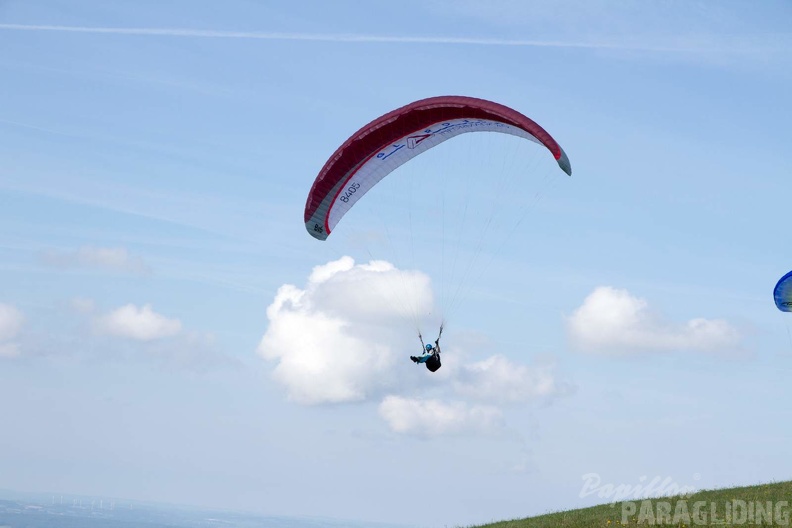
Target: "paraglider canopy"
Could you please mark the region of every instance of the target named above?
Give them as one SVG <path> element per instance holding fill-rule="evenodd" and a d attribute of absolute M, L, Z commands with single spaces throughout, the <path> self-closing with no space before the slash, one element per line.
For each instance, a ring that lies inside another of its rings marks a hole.
<path fill-rule="evenodd" d="M 304 215 L 306 230 L 316 239 L 325 240 L 346 212 L 367 192 L 387 175 L 406 162 L 430 148 L 463 133 L 483 131 L 498 132 L 524 138 L 543 145 L 553 156 L 562 170 L 571 176 L 571 166 L 568 158 L 558 143 L 539 125 L 518 111 L 495 102 L 463 96 L 440 96 L 416 101 L 386 114 L 365 125 L 342 144 L 329 158 L 317 176 L 307 198 Z"/>
<path fill-rule="evenodd" d="M 774 289 L 774 300 L 778 309 L 785 312 L 792 312 L 792 270 L 779 280 Z"/>

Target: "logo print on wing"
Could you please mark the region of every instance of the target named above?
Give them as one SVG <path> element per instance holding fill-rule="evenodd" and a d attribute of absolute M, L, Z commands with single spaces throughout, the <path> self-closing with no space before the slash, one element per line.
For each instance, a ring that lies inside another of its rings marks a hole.
<path fill-rule="evenodd" d="M 410 149 L 414 149 L 420 143 L 431 136 L 433 133 L 426 133 L 428 134 L 423 134 L 412 136 L 407 137 L 407 147 Z"/>

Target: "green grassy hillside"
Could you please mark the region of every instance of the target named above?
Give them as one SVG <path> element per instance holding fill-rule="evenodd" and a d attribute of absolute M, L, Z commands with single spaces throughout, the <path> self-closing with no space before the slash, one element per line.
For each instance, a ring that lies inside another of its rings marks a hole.
<path fill-rule="evenodd" d="M 480 526 L 479 528 L 610 528 L 625 526 L 659 526 L 684 528 L 700 526 L 717 526 L 725 528 L 748 526 L 792 526 L 792 481 L 761 485 L 724 489 L 698 491 L 689 495 L 627 501 L 562 512 L 551 513 L 535 517 L 505 521 Z"/>

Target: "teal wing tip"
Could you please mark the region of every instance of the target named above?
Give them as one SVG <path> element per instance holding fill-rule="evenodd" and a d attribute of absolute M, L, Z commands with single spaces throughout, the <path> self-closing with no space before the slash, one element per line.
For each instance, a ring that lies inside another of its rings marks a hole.
<path fill-rule="evenodd" d="M 561 154 L 557 161 L 559 166 L 567 175 L 571 176 L 572 174 L 571 164 L 568 157 L 564 151 L 561 149 Z"/>
<path fill-rule="evenodd" d="M 322 241 L 326 240 L 329 234 L 323 228 L 319 227 L 318 223 L 311 221 L 305 223 L 306 230 L 311 236 L 318 240 Z"/>

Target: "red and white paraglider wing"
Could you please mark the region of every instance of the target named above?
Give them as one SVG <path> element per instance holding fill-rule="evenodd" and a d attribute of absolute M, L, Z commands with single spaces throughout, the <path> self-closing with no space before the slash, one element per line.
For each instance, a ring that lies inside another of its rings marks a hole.
<path fill-rule="evenodd" d="M 531 140 L 546 147 L 557 161 L 561 169 L 571 176 L 571 168 L 568 158 L 556 141 L 536 123 L 513 109 L 490 101 L 460 96 L 447 96 L 420 100 L 384 115 L 363 127 L 338 148 L 325 164 L 316 179 L 307 198 L 304 217 L 306 228 L 311 235 L 324 241 L 350 208 L 375 185 L 391 172 L 414 157 L 443 142 L 463 133 L 484 131 L 505 133 Z"/>

